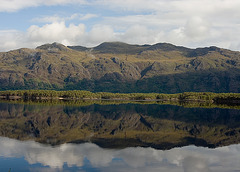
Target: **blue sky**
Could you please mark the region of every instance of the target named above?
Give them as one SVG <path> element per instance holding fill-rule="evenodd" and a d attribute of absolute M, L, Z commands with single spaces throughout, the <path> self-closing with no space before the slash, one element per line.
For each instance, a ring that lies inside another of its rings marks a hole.
<path fill-rule="evenodd" d="M 79 45 L 91 47 L 106 41 L 120 41 L 132 44 L 154 44 L 160 42 L 166 42 L 178 45 L 194 48 L 196 47 L 217 46 L 234 50 L 240 50 L 240 42 L 239 38 L 240 34 L 240 9 L 240 0 L 147 0 L 128 0 L 126 1 L 120 0 L 27 0 L 0 0 L 0 18 L 1 22 L 0 27 L 0 51 L 6 51 L 23 47 L 32 48 L 47 43 L 58 42 L 67 45 Z"/>

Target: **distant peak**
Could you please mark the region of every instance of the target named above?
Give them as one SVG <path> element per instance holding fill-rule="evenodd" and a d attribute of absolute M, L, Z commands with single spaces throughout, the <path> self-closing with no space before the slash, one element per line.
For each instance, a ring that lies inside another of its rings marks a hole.
<path fill-rule="evenodd" d="M 148 48 L 150 49 L 147 50 L 154 50 L 159 49 L 165 51 L 177 51 L 175 50 L 182 51 L 187 51 L 191 49 L 185 47 L 179 46 L 174 45 L 169 43 L 158 43 L 156 44 L 155 44 Z"/>
<path fill-rule="evenodd" d="M 36 49 L 40 49 L 50 51 L 69 51 L 69 48 L 65 46 L 62 44 L 55 42 L 51 44 L 46 44 L 36 47 Z"/>
<path fill-rule="evenodd" d="M 92 49 L 100 53 L 105 53 L 122 54 L 136 54 L 149 47 L 146 45 L 143 46 L 139 45 L 135 45 L 129 44 L 122 42 L 105 42 Z"/>
<path fill-rule="evenodd" d="M 129 45 L 131 45 L 123 42 L 119 42 L 115 41 L 116 42 L 104 42 L 97 46 L 97 47 L 106 46 L 118 46 Z"/>

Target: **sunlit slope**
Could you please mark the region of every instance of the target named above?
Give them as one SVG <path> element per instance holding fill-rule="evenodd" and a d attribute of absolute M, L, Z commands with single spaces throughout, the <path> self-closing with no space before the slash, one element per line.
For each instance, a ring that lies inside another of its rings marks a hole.
<path fill-rule="evenodd" d="M 236 92 L 240 92 L 240 52 L 232 51 L 215 47 L 192 49 L 176 46 L 171 44 L 163 43 L 152 45 L 134 45 L 118 42 L 103 43 L 96 47 L 90 48 L 79 46 L 75 46 L 67 47 L 57 43 L 41 45 L 35 49 L 21 49 L 0 53 L 0 89 L 81 89 L 93 91 L 126 92 L 157 92 L 172 93 L 188 91 Z"/>

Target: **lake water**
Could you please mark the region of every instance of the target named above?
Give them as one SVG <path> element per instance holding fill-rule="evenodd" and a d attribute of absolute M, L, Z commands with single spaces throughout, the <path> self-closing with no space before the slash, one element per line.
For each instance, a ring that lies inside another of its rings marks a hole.
<path fill-rule="evenodd" d="M 153 172 L 157 171 L 180 172 L 225 172 L 230 171 L 235 172 L 240 171 L 240 110 L 228 108 L 223 109 L 219 108 L 185 108 L 181 106 L 172 105 L 131 103 L 119 104 L 115 102 L 92 103 L 86 102 L 76 104 L 68 103 L 32 103 L 0 102 L 0 171 L 22 172 L 37 171 L 41 172 L 70 171 L 146 171 Z"/>

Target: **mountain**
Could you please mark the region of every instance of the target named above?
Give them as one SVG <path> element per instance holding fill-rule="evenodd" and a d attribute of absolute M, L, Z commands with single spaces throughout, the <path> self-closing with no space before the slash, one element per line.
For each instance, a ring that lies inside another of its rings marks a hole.
<path fill-rule="evenodd" d="M 105 42 L 95 47 L 89 48 L 81 46 L 71 46 L 67 47 L 59 43 L 47 44 L 40 46 L 35 49 L 30 49 L 24 48 L 7 52 L 0 53 L 0 90 L 13 89 L 53 89 L 62 90 L 77 89 L 93 91 L 122 92 L 155 92 L 172 93 L 192 91 L 197 92 L 201 91 L 216 92 L 240 92 L 240 52 L 214 47 L 209 47 L 193 49 L 188 48 L 165 43 L 160 43 L 152 45 L 132 45 L 120 42 Z"/>

